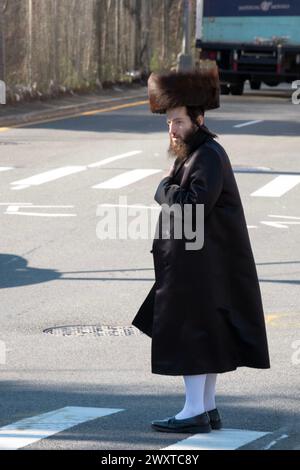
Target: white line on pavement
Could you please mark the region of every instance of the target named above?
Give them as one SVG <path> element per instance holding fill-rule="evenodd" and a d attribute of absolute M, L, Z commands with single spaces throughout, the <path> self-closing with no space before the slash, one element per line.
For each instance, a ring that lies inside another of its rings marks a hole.
<path fill-rule="evenodd" d="M 7 215 L 16 215 L 27 216 L 46 217 L 73 217 L 78 215 L 76 214 L 72 214 L 54 213 L 42 213 L 28 212 L 8 211 L 4 213 Z"/>
<path fill-rule="evenodd" d="M 267 216 L 272 217 L 282 218 L 293 219 L 300 220 L 300 217 L 293 216 L 289 216 L 285 215 L 286 216 L 280 215 L 272 215 L 270 214 Z"/>
<path fill-rule="evenodd" d="M 262 224 L 270 226 L 277 228 L 288 228 L 288 225 L 300 225 L 300 220 L 299 222 L 291 221 L 277 222 L 265 221 L 261 221 L 261 225 Z"/>
<path fill-rule="evenodd" d="M 163 170 L 157 169 L 134 169 L 136 170 L 131 170 L 123 173 L 101 183 L 96 185 L 92 186 L 92 188 L 101 189 L 114 189 L 121 188 L 140 180 L 148 176 L 161 172 Z"/>
<path fill-rule="evenodd" d="M 277 444 L 277 442 L 283 439 L 285 439 L 289 437 L 289 435 L 285 434 L 282 435 L 268 444 L 268 445 L 263 448 L 263 450 L 268 450 L 272 447 Z"/>
<path fill-rule="evenodd" d="M 134 150 L 136 151 L 131 151 L 126 153 L 110 157 L 107 158 L 97 162 L 88 165 L 87 164 L 88 168 L 92 168 L 104 165 L 120 159 L 138 154 L 142 153 L 142 151 L 140 150 Z"/>
<path fill-rule="evenodd" d="M 243 123 L 235 125 L 232 127 L 239 128 L 246 126 L 252 125 L 258 123 L 263 122 L 263 120 L 252 120 L 254 121 L 250 121 Z"/>
<path fill-rule="evenodd" d="M 71 205 L 34 205 L 31 203 L 24 203 L 26 204 L 21 203 L 17 204 L 18 203 L 14 203 L 12 204 L 8 204 L 12 209 L 10 210 L 16 210 L 14 206 L 23 207 L 21 206 L 28 207 L 28 204 L 30 208 L 54 208 L 52 207 L 59 208 L 71 208 L 75 206 Z"/>
<path fill-rule="evenodd" d="M 40 185 L 44 183 L 58 179 L 62 177 L 80 172 L 86 170 L 87 166 L 65 166 L 48 171 L 20 180 L 10 183 L 15 186 L 11 188 L 16 190 L 20 189 L 24 189 L 34 185 Z"/>
<path fill-rule="evenodd" d="M 0 450 L 16 450 L 34 443 L 40 440 L 85 422 L 122 411 L 124 409 L 97 408 L 82 407 L 65 407 L 60 409 L 25 419 L 0 428 Z"/>
<path fill-rule="evenodd" d="M 128 152 L 110 157 L 94 163 L 84 166 L 69 166 L 58 168 L 35 175 L 21 180 L 15 181 L 10 184 L 12 185 L 11 189 L 16 190 L 20 190 L 25 189 L 31 186 L 38 185 L 52 181 L 56 180 L 56 179 L 76 173 L 87 170 L 89 168 L 95 168 L 112 162 L 123 158 L 128 157 L 142 153 L 141 149 Z"/>
<path fill-rule="evenodd" d="M 4 214 L 11 215 L 16 215 L 44 217 L 72 217 L 77 215 L 78 214 L 68 213 L 56 213 L 36 212 L 19 212 L 19 209 L 23 207 L 30 208 L 30 209 L 41 208 L 72 208 L 75 206 L 71 205 L 24 205 L 20 204 L 20 205 L 13 204 L 8 206 L 6 212 L 4 212 Z"/>
<path fill-rule="evenodd" d="M 264 436 L 271 433 L 267 432 L 262 432 L 233 429 L 221 429 L 223 430 L 213 431 L 208 434 L 196 434 L 189 437 L 161 450 L 233 450 Z"/>
<path fill-rule="evenodd" d="M 279 197 L 283 195 L 298 184 L 300 183 L 300 176 L 296 175 L 280 175 L 256 191 L 251 194 L 251 196 L 262 197 Z"/>
<path fill-rule="evenodd" d="M 0 172 L 2 172 L 14 169 L 14 167 L 0 167 Z"/>

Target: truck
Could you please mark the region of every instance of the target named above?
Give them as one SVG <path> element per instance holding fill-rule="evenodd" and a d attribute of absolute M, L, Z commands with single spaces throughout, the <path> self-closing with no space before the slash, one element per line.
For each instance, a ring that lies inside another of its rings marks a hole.
<path fill-rule="evenodd" d="M 300 79 L 300 0 L 276 0 L 272 1 L 252 0 L 197 0 L 196 25 L 196 49 L 199 53 L 200 63 L 207 60 L 215 61 L 219 69 L 220 85 L 221 94 L 243 95 L 245 80 L 249 81 L 251 89 L 259 90 L 262 83 L 271 86 L 276 86 L 281 83 L 291 83 Z"/>

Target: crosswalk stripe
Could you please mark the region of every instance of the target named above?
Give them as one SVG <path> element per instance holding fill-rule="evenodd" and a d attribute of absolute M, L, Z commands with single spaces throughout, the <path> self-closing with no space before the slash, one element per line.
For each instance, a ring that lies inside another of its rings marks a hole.
<path fill-rule="evenodd" d="M 132 151 L 128 152 L 118 155 L 106 158 L 97 162 L 88 165 L 87 164 L 88 168 L 92 168 L 104 165 L 126 157 L 133 156 L 142 153 L 142 151 L 140 150 L 134 150 L 136 151 Z"/>
<path fill-rule="evenodd" d="M 163 450 L 234 450 L 244 445 L 271 433 L 267 432 L 263 432 L 233 429 L 221 429 L 223 430 L 213 431 L 207 434 L 195 434 L 183 440 L 181 440 L 174 444 L 162 449 Z"/>
<path fill-rule="evenodd" d="M 34 185 L 38 185 L 61 178 L 65 176 L 73 174 L 86 170 L 86 166 L 66 166 L 47 171 L 27 178 L 12 182 L 11 185 L 13 185 L 12 189 L 18 190 L 19 189 L 24 189 Z"/>
<path fill-rule="evenodd" d="M 262 197 L 279 197 L 283 195 L 298 184 L 300 183 L 300 176 L 296 175 L 280 175 L 256 191 L 251 194 L 251 196 Z"/>
<path fill-rule="evenodd" d="M 89 168 L 94 168 L 105 165 L 120 159 L 136 155 L 142 153 L 141 149 L 132 151 L 110 157 L 106 158 L 102 160 L 88 165 L 82 166 L 78 165 L 74 166 L 67 166 L 54 169 L 20 180 L 12 182 L 11 185 L 12 185 L 11 189 L 16 190 L 26 189 L 31 186 L 39 185 L 73 174 L 83 171 L 87 170 Z M 11 167 L 0 167 L 0 171 L 4 171 L 7 169 L 14 169 Z"/>
<path fill-rule="evenodd" d="M 80 407 L 65 407 L 60 409 L 25 419 L 0 428 L 0 450 L 16 450 L 48 437 L 72 427 L 76 426 L 82 423 L 122 411 L 124 409 L 102 408 Z"/>
<path fill-rule="evenodd" d="M 157 169 L 134 169 L 136 170 L 131 170 L 123 173 L 107 180 L 99 184 L 92 186 L 92 188 L 101 189 L 116 189 L 121 188 L 140 180 L 148 176 L 161 172 L 163 170 Z"/>

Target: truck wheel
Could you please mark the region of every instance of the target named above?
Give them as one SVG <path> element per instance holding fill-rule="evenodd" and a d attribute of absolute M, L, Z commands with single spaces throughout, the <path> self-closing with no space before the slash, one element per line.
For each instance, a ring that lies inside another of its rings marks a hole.
<path fill-rule="evenodd" d="M 259 90 L 261 87 L 261 81 L 250 80 L 250 86 L 252 90 Z"/>
<path fill-rule="evenodd" d="M 268 86 L 273 87 L 277 86 L 277 84 L 278 86 L 280 82 L 265 81 L 264 83 Z"/>
<path fill-rule="evenodd" d="M 223 95 L 228 95 L 230 92 L 230 90 L 227 84 L 221 84 L 220 87 L 220 93 Z"/>
<path fill-rule="evenodd" d="M 244 86 L 244 82 L 240 82 L 240 83 L 231 84 L 230 87 L 230 91 L 232 95 L 241 95 L 243 94 Z"/>

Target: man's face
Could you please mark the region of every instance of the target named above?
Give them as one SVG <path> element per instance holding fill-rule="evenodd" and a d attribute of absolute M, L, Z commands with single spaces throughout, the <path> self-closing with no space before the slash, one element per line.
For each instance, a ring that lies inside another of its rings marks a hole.
<path fill-rule="evenodd" d="M 197 126 L 193 123 L 187 113 L 185 107 L 177 107 L 166 111 L 167 118 L 167 122 L 169 129 L 170 145 L 168 151 L 169 155 L 181 158 L 185 158 L 188 152 L 188 148 L 186 144 L 187 139 L 197 130 Z"/>
<path fill-rule="evenodd" d="M 179 139 L 184 140 L 195 130 L 194 125 L 189 117 L 186 112 L 186 107 L 178 107 L 168 110 L 167 111 L 167 123 L 169 128 L 169 132 L 170 138 L 174 143 Z"/>

